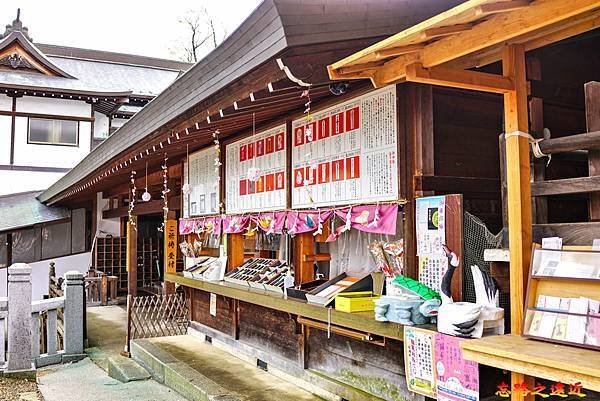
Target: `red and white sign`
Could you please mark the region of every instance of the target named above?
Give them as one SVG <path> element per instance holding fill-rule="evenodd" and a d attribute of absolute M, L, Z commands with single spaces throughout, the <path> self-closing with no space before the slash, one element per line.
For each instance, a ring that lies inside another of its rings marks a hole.
<path fill-rule="evenodd" d="M 394 200 L 398 198 L 398 170 L 397 111 L 395 87 L 391 86 L 316 113 L 307 121 L 306 117 L 293 121 L 292 160 L 292 208 L 299 208 L 378 201 Z"/>
<path fill-rule="evenodd" d="M 243 212 L 285 209 L 286 205 L 286 128 L 285 124 L 226 145 L 226 175 L 225 179 L 226 195 L 226 213 L 238 213 Z M 253 182 L 248 180 L 247 173 L 250 167 L 257 167 L 260 171 L 259 181 Z"/>

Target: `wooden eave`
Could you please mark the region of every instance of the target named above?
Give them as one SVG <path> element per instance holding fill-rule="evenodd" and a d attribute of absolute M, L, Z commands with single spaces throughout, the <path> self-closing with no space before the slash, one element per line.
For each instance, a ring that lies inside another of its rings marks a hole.
<path fill-rule="evenodd" d="M 328 66 L 329 78 L 338 80 L 368 78 L 378 87 L 407 80 L 421 82 L 420 78 L 407 74 L 407 66 L 414 65 L 426 69 L 432 69 L 443 64 L 460 69 L 479 67 L 501 59 L 501 48 L 506 44 L 523 44 L 527 51 L 600 27 L 600 0 L 535 0 L 531 1 L 511 0 L 469 0 L 461 4 L 336 62 Z"/>

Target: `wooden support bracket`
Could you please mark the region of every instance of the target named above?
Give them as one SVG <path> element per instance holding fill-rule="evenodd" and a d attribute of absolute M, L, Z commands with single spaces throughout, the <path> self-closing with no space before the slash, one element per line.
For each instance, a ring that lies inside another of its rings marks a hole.
<path fill-rule="evenodd" d="M 481 5 L 475 8 L 475 15 L 479 16 L 511 11 L 528 6 L 532 0 L 512 0 L 510 1 L 503 1 L 495 3 L 490 3 Z"/>
<path fill-rule="evenodd" d="M 449 68 L 445 67 L 436 67 L 427 69 L 420 63 L 412 63 L 406 67 L 406 81 L 464 89 L 503 94 L 515 89 L 510 77 L 487 73 Z"/>
<path fill-rule="evenodd" d="M 421 43 L 411 44 L 412 45 L 401 46 L 380 50 L 375 52 L 375 59 L 378 60 L 386 58 L 393 57 L 422 50 L 426 46 Z"/>
<path fill-rule="evenodd" d="M 306 262 L 313 262 L 330 261 L 331 259 L 331 255 L 329 254 L 315 254 L 313 255 L 303 255 L 303 261 Z"/>

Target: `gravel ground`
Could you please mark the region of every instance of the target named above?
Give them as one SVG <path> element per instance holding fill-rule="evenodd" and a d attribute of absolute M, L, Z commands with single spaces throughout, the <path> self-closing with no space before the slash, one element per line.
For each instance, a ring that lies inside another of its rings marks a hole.
<path fill-rule="evenodd" d="M 0 401 L 41 401 L 43 398 L 37 387 L 36 383 L 31 381 L 20 379 L 4 378 L 0 377 Z"/>

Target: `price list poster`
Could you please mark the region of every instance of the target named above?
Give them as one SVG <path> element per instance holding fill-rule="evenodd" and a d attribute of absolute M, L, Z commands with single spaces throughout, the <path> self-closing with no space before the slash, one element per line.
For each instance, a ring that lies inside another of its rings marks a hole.
<path fill-rule="evenodd" d="M 299 208 L 367 202 L 396 200 L 398 196 L 398 154 L 396 93 L 393 85 L 316 113 L 309 122 L 306 117 L 292 122 L 292 208 Z"/>
<path fill-rule="evenodd" d="M 240 213 L 254 211 L 286 209 L 286 124 L 276 127 L 256 134 L 235 142 L 226 145 L 226 184 L 226 213 Z M 260 176 L 257 182 L 248 180 L 248 170 L 253 167 L 259 169 Z"/>
<path fill-rule="evenodd" d="M 184 196 L 184 217 L 190 217 L 214 214 L 219 213 L 220 191 L 218 180 L 218 173 L 215 172 L 215 160 L 218 156 L 217 151 L 214 147 L 211 147 L 195 152 L 189 155 L 188 160 L 184 165 L 184 183 L 187 182 L 190 187 L 190 193 Z"/>

